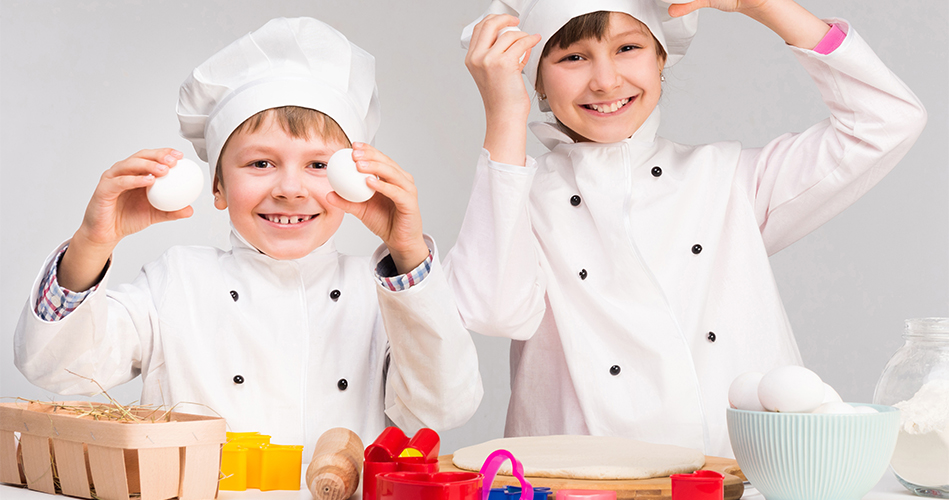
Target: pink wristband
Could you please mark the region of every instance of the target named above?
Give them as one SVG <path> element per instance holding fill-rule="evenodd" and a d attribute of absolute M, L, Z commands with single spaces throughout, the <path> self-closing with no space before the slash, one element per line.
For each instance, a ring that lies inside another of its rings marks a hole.
<path fill-rule="evenodd" d="M 843 40 L 846 38 L 846 34 L 835 24 L 832 24 L 830 29 L 813 50 L 819 54 L 826 55 L 831 53 L 842 44 Z"/>

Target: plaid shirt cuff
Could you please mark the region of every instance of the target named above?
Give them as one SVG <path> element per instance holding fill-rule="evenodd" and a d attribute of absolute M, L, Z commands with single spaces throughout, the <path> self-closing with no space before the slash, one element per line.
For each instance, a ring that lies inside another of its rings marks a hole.
<path fill-rule="evenodd" d="M 43 321 L 57 321 L 62 319 L 78 307 L 87 296 L 98 288 L 98 284 L 83 292 L 74 292 L 61 287 L 58 283 L 57 276 L 58 266 L 68 245 L 55 256 L 50 265 L 41 284 L 41 291 L 38 295 L 35 312 Z"/>
<path fill-rule="evenodd" d="M 391 255 L 386 255 L 378 264 L 375 269 L 375 274 L 380 283 L 391 291 L 403 291 L 421 282 L 430 273 L 433 260 L 433 256 L 430 250 L 428 257 L 418 266 L 410 272 L 406 274 L 399 275 Z"/>

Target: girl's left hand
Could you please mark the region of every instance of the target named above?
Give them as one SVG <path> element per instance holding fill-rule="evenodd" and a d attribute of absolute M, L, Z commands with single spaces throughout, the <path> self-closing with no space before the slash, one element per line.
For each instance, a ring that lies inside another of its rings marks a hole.
<path fill-rule="evenodd" d="M 787 44 L 804 49 L 813 49 L 830 30 L 830 26 L 792 0 L 695 0 L 690 3 L 669 5 L 668 14 L 673 17 L 680 17 L 702 8 L 713 8 L 728 12 L 739 12 L 765 25 L 786 41 Z"/>
<path fill-rule="evenodd" d="M 357 217 L 365 226 L 382 239 L 388 248 L 399 273 L 404 274 L 409 272 L 419 265 L 428 257 L 429 251 L 422 235 L 422 222 L 417 199 L 417 190 L 412 176 L 406 172 L 395 162 L 370 145 L 358 142 L 353 144 L 353 157 L 359 172 L 376 175 L 379 179 L 369 178 L 366 184 L 377 192 L 367 202 L 357 203 L 347 201 L 333 191 L 326 196 L 328 202 Z"/>
<path fill-rule="evenodd" d="M 712 8 L 726 12 L 744 12 L 759 9 L 769 2 L 769 0 L 695 0 L 688 3 L 681 3 L 671 4 L 669 8 L 669 14 L 674 17 L 680 17 L 702 8 Z"/>

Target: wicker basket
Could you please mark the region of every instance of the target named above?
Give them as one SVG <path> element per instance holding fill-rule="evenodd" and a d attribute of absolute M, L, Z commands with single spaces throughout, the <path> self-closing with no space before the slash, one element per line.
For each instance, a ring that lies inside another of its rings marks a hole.
<path fill-rule="evenodd" d="M 177 497 L 183 500 L 214 499 L 217 495 L 222 445 L 225 441 L 225 421 L 221 418 L 170 412 L 162 421 L 129 422 L 98 420 L 88 416 L 81 417 L 61 409 L 66 406 L 89 406 L 88 402 L 50 403 L 18 402 L 0 404 L 0 482 L 17 485 L 26 485 L 29 489 L 55 494 L 57 490 L 54 480 L 55 475 L 61 494 L 84 498 L 96 498 L 104 500 L 129 500 L 130 494 L 139 495 L 142 500 L 162 500 Z M 132 409 L 132 413 L 145 417 L 156 414 L 154 410 Z"/>

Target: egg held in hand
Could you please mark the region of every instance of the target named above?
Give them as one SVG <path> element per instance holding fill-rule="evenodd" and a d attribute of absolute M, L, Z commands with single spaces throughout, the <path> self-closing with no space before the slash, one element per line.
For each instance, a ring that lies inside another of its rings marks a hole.
<path fill-rule="evenodd" d="M 375 177 L 371 174 L 366 174 L 358 171 L 352 157 L 353 149 L 345 148 L 337 151 L 329 158 L 327 166 L 327 177 L 332 188 L 339 196 L 351 202 L 364 202 L 370 199 L 375 191 L 366 184 L 366 179 Z"/>
<path fill-rule="evenodd" d="M 204 186 L 204 175 L 202 169 L 194 162 L 188 159 L 181 159 L 163 176 L 156 178 L 154 183 L 146 189 L 147 198 L 151 205 L 160 211 L 173 212 L 183 209 L 196 200 Z"/>
<path fill-rule="evenodd" d="M 806 368 L 795 365 L 776 367 L 763 376 L 758 386 L 758 397 L 763 407 L 768 411 L 785 412 L 809 412 L 821 405 L 824 399 L 826 390 L 823 382 L 817 374 Z"/>

